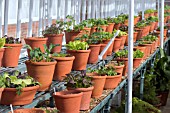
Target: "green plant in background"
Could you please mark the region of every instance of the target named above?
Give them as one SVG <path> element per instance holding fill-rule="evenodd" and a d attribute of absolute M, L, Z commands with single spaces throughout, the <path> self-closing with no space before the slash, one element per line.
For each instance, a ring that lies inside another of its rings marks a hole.
<path fill-rule="evenodd" d="M 93 24 L 91 20 L 92 19 L 86 19 L 88 20 L 84 20 L 79 24 L 82 24 L 84 27 L 91 28 Z"/>
<path fill-rule="evenodd" d="M 118 61 L 114 60 L 116 61 L 111 61 L 110 65 L 111 64 L 112 65 L 113 63 L 113 66 L 120 66 L 124 65 L 124 62 L 122 61 Z M 109 65 L 109 64 L 108 63 L 108 65 Z"/>
<path fill-rule="evenodd" d="M 119 35 L 118 33 L 118 37 L 125 36 L 129 35 L 127 33 L 120 30 Z M 119 30 L 114 29 L 113 34 L 114 34 Z"/>
<path fill-rule="evenodd" d="M 53 60 L 50 55 L 51 52 L 54 47 L 58 46 L 58 44 L 55 45 L 51 44 L 50 43 L 49 49 L 45 44 L 44 47 L 45 52 L 43 53 L 40 48 L 37 48 L 33 49 L 28 45 L 26 45 L 26 48 L 30 50 L 30 61 L 35 62 L 49 62 L 53 61 Z"/>
<path fill-rule="evenodd" d="M 89 46 L 87 42 L 82 42 L 78 40 L 74 41 L 72 43 L 72 41 L 67 44 L 66 45 L 67 49 L 72 50 L 86 50 L 90 47 Z"/>
<path fill-rule="evenodd" d="M 6 39 L 2 37 L 1 39 L 0 37 L 0 48 L 4 47 L 6 40 Z"/>
<path fill-rule="evenodd" d="M 166 26 L 164 26 L 164 29 L 168 29 L 168 27 Z M 160 27 L 158 27 L 157 30 L 160 31 Z"/>
<path fill-rule="evenodd" d="M 160 110 L 156 108 L 152 105 L 144 101 L 143 101 L 136 97 L 133 97 L 132 100 L 132 109 L 133 111 L 131 112 L 136 113 L 161 113 L 161 111 Z M 123 101 L 121 107 L 120 107 L 116 110 L 117 111 L 113 113 L 124 113 L 125 111 L 125 101 Z"/>
<path fill-rule="evenodd" d="M 128 32 L 128 26 L 126 25 L 121 25 L 119 28 L 120 30 L 124 32 Z"/>
<path fill-rule="evenodd" d="M 128 58 L 128 50 L 123 50 L 116 52 L 115 55 L 116 58 Z"/>
<path fill-rule="evenodd" d="M 159 38 L 156 36 L 152 35 L 148 35 L 142 38 L 144 41 L 148 41 L 152 42 L 157 40 Z"/>
<path fill-rule="evenodd" d="M 68 75 L 67 76 L 64 80 L 66 82 L 66 86 L 70 88 L 87 88 L 92 86 L 93 85 L 92 80 L 93 79 L 89 76 L 87 76 L 83 74 L 79 74 L 75 75 L 70 74 Z"/>
<path fill-rule="evenodd" d="M 158 17 L 154 16 L 151 16 L 147 18 L 146 21 L 155 22 L 159 21 L 158 20 Z"/>
<path fill-rule="evenodd" d="M 133 52 L 133 58 L 143 58 L 144 54 L 144 53 L 137 49 L 137 50 Z"/>
<path fill-rule="evenodd" d="M 154 13 L 156 11 L 153 9 L 147 9 L 147 11 L 146 9 L 144 13 L 147 14 Z"/>
<path fill-rule="evenodd" d="M 152 44 L 152 41 L 143 41 L 142 40 L 138 41 L 139 46 L 140 45 L 145 44 Z"/>
<path fill-rule="evenodd" d="M 65 26 L 64 26 L 67 32 L 68 32 L 72 31 L 71 26 L 72 28 L 75 24 L 75 20 L 73 16 L 69 15 L 66 16 L 66 21 L 64 23 Z"/>
<path fill-rule="evenodd" d="M 22 42 L 18 40 L 20 39 L 19 38 L 9 37 L 6 35 L 2 38 L 5 38 L 5 43 L 8 44 L 20 44 Z"/>
<path fill-rule="evenodd" d="M 148 25 L 149 23 L 148 22 L 150 21 L 143 20 L 139 22 L 135 25 L 135 28 L 142 28 Z"/>
<path fill-rule="evenodd" d="M 54 53 L 53 52 L 52 57 L 70 57 L 71 55 L 70 54 L 62 53 Z"/>
<path fill-rule="evenodd" d="M 12 74 L 14 75 L 9 75 L 11 74 L 4 72 L 6 73 L 4 73 L 0 76 L 0 80 L 1 84 L 0 82 L 1 87 L 8 88 L 16 88 L 17 92 L 16 92 L 19 96 L 22 92 L 22 88 L 29 87 L 33 86 L 40 85 L 39 82 L 35 81 L 32 77 L 24 75 L 22 75 L 17 71 L 16 71 Z"/>
<path fill-rule="evenodd" d="M 123 21 L 125 21 L 123 17 L 116 17 L 118 18 L 113 18 L 113 22 L 116 24 L 120 24 L 125 22 Z"/>
<path fill-rule="evenodd" d="M 105 67 L 103 66 L 98 69 L 93 70 L 92 72 L 94 72 L 101 76 L 106 76 L 104 75 L 110 76 L 114 76 L 118 74 L 113 66 L 107 66 Z"/>

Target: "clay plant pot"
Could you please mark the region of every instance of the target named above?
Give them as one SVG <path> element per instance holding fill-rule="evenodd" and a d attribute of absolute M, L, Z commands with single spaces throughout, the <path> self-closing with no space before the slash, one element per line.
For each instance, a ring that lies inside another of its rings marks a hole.
<path fill-rule="evenodd" d="M 169 90 L 165 91 L 164 91 L 157 93 L 160 95 L 162 95 L 161 100 L 162 106 L 166 106 L 167 101 L 169 93 Z"/>
<path fill-rule="evenodd" d="M 89 55 L 91 51 L 90 49 L 88 50 L 67 50 L 67 52 L 73 56 L 75 56 L 75 58 L 73 62 L 73 66 L 72 69 L 75 70 L 85 70 L 86 68 L 87 63 L 88 61 Z"/>
<path fill-rule="evenodd" d="M 135 30 L 138 32 L 137 39 L 137 40 L 141 39 L 144 35 L 144 28 L 139 28 L 141 29 L 136 28 Z"/>
<path fill-rule="evenodd" d="M 83 31 L 71 31 L 69 32 L 65 31 L 66 44 L 67 44 L 71 41 L 74 41 L 74 39 L 80 36 L 81 36 Z"/>
<path fill-rule="evenodd" d="M 121 45 L 122 39 L 123 38 L 115 38 L 113 45 L 113 50 L 112 51 L 116 53 L 117 52 L 119 51 Z"/>
<path fill-rule="evenodd" d="M 102 45 L 98 44 L 94 45 L 93 43 L 93 45 L 89 45 L 89 49 L 91 50 L 88 60 L 88 64 L 94 64 L 98 62 L 98 57 L 100 50 L 100 46 Z"/>
<path fill-rule="evenodd" d="M 90 33 L 90 34 L 94 34 L 92 33 L 97 32 L 97 27 L 92 27 Z"/>
<path fill-rule="evenodd" d="M 146 47 L 145 53 L 147 56 L 148 57 L 151 53 L 152 48 L 152 44 L 140 44 L 137 46 L 142 47 Z"/>
<path fill-rule="evenodd" d="M 32 103 L 32 102 L 37 91 L 39 87 L 39 85 L 35 86 L 22 88 L 22 92 L 19 96 L 16 92 L 17 92 L 16 88 L 4 88 L 4 92 L 3 90 L 1 101 L 0 104 L 5 105 L 9 105 L 11 104 L 15 106 L 18 105 L 24 105 Z"/>
<path fill-rule="evenodd" d="M 76 88 L 75 90 L 83 93 L 81 101 L 80 110 L 88 110 L 90 106 L 91 96 L 92 92 L 94 88 L 93 85 L 92 87 L 86 88 Z"/>
<path fill-rule="evenodd" d="M 138 32 L 134 32 L 133 38 L 133 42 L 136 42 L 136 40 Z M 128 35 L 125 42 L 125 45 L 128 46 Z"/>
<path fill-rule="evenodd" d="M 112 33 L 113 31 L 113 30 L 115 23 L 108 23 L 108 25 L 106 29 L 106 32 Z"/>
<path fill-rule="evenodd" d="M 99 98 L 102 94 L 106 79 L 106 76 L 99 76 L 95 74 L 91 76 L 92 78 L 92 80 L 94 88 L 92 92 L 92 97 L 95 98 Z"/>
<path fill-rule="evenodd" d="M 134 58 L 133 61 L 133 67 L 134 69 L 138 67 L 139 67 L 139 66 L 141 63 L 143 59 L 144 58 Z"/>
<path fill-rule="evenodd" d="M 85 34 L 90 35 L 91 29 L 92 28 L 83 27 L 85 28 L 81 31 L 83 31 L 82 34 L 82 35 Z"/>
<path fill-rule="evenodd" d="M 4 90 L 4 88 L 0 88 L 0 100 L 1 102 L 2 93 Z"/>
<path fill-rule="evenodd" d="M 72 56 L 70 57 L 53 57 L 56 61 L 57 63 L 55 67 L 54 75 L 53 76 L 53 80 L 56 80 L 61 81 L 67 76 L 65 75 L 70 73 L 72 68 L 73 62 L 75 58 L 76 57 Z"/>
<path fill-rule="evenodd" d="M 113 89 L 117 87 L 120 82 L 122 78 L 122 77 L 119 73 L 118 75 L 112 76 L 107 76 L 106 79 L 104 87 L 104 89 L 108 90 L 106 89 Z"/>
<path fill-rule="evenodd" d="M 146 59 L 147 55 L 146 51 L 146 47 L 139 46 L 135 46 L 137 47 L 134 47 L 133 51 L 134 49 L 136 52 L 137 49 L 144 53 L 143 59 Z"/>
<path fill-rule="evenodd" d="M 108 49 L 107 54 L 108 56 L 112 55 L 112 53 L 114 41 L 113 41 L 109 48 Z M 105 44 L 107 44 L 111 41 L 109 40 L 104 41 Z"/>
<path fill-rule="evenodd" d="M 103 25 L 99 26 L 103 29 L 103 32 L 105 32 L 107 28 L 108 25 Z"/>
<path fill-rule="evenodd" d="M 114 27 L 114 29 L 119 30 L 119 27 L 123 24 L 118 23 L 120 24 L 115 24 Z"/>
<path fill-rule="evenodd" d="M 0 48 L 0 68 L 2 66 L 2 62 L 3 56 L 5 49 L 4 48 Z"/>
<path fill-rule="evenodd" d="M 5 44 L 4 47 L 6 47 L 3 55 L 3 59 L 2 66 L 5 67 L 17 67 L 18 66 L 18 62 L 20 53 L 22 46 L 22 44 Z"/>
<path fill-rule="evenodd" d="M 108 44 L 99 44 L 101 45 L 100 49 L 100 53 L 98 54 L 102 54 L 101 53 L 107 45 Z M 106 59 L 107 57 L 107 55 L 108 49 L 104 55 L 103 55 L 102 59 Z"/>
<path fill-rule="evenodd" d="M 60 52 L 62 47 L 62 42 L 64 34 L 45 34 L 47 35 L 43 35 L 48 38 L 47 43 L 48 48 L 50 44 L 59 44 L 59 46 L 54 47 L 51 52 L 53 53 L 56 52 Z"/>
<path fill-rule="evenodd" d="M 14 110 L 14 113 L 46 113 L 44 110 L 36 108 L 29 108 L 27 109 L 18 109 Z M 11 113 L 11 112 L 10 111 L 10 113 Z"/>
<path fill-rule="evenodd" d="M 119 37 L 122 38 L 122 43 L 121 41 L 120 49 L 123 49 L 126 41 L 126 38 L 129 36 L 127 35 Z"/>
<path fill-rule="evenodd" d="M 114 66 L 115 69 L 118 74 L 119 72 L 122 77 L 123 70 L 125 66 L 126 65 L 123 65 L 119 66 Z"/>
<path fill-rule="evenodd" d="M 150 32 L 154 31 L 156 22 L 152 22 L 150 28 Z"/>
<path fill-rule="evenodd" d="M 61 113 L 79 113 L 81 102 L 82 97 L 83 93 L 78 91 L 72 90 L 67 91 L 55 92 L 53 95 L 55 102 L 55 104 L 57 108 L 60 112 Z"/>
<path fill-rule="evenodd" d="M 44 91 L 48 90 L 52 82 L 54 72 L 55 68 L 55 66 L 57 62 L 35 62 L 27 61 L 25 62 L 26 66 L 28 75 L 29 75 L 39 82 L 40 82 L 41 85 L 39 89 L 37 90 L 40 91 Z"/>
<path fill-rule="evenodd" d="M 119 61 L 123 61 L 125 66 L 124 67 L 122 75 L 125 76 L 127 74 L 128 70 L 128 58 L 118 58 L 115 60 Z"/>

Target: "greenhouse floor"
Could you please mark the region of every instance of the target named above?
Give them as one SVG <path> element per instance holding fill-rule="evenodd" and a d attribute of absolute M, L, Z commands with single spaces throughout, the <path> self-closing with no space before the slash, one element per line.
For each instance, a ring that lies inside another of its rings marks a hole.
<path fill-rule="evenodd" d="M 170 95 L 169 93 L 169 97 L 167 101 L 167 105 L 161 108 L 162 112 L 163 113 L 170 113 Z"/>

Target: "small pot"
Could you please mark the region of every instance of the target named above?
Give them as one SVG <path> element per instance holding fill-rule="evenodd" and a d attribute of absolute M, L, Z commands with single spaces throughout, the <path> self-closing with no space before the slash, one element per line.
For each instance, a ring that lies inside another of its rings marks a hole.
<path fill-rule="evenodd" d="M 116 53 L 117 52 L 119 51 L 121 45 L 122 39 L 120 38 L 115 38 L 113 45 L 113 50 L 112 51 Z"/>
<path fill-rule="evenodd" d="M 133 38 L 133 42 L 136 42 L 136 40 L 138 32 L 134 32 Z M 128 35 L 125 42 L 125 45 L 128 46 Z"/>
<path fill-rule="evenodd" d="M 118 58 L 115 60 L 119 61 L 123 61 L 125 66 L 124 67 L 123 71 L 123 75 L 124 77 L 127 73 L 128 71 L 128 58 Z"/>
<path fill-rule="evenodd" d="M 126 38 L 129 36 L 127 35 L 119 37 L 122 38 L 122 43 L 121 41 L 120 49 L 123 49 L 126 41 Z"/>
<path fill-rule="evenodd" d="M 31 108 L 29 109 L 18 109 L 14 110 L 14 113 L 46 113 L 44 110 L 36 108 Z M 10 111 L 10 113 L 11 113 L 11 112 Z"/>
<path fill-rule="evenodd" d="M 78 91 L 72 90 L 67 91 L 55 92 L 53 95 L 55 102 L 55 104 L 58 110 L 62 113 L 79 113 L 81 102 L 81 98 L 82 100 L 83 93 Z"/>
<path fill-rule="evenodd" d="M 134 69 L 138 67 L 139 67 L 139 66 L 141 63 L 143 59 L 144 58 L 134 58 L 133 61 L 133 67 Z"/>
<path fill-rule="evenodd" d="M 22 46 L 22 44 L 5 44 L 4 47 L 6 47 L 3 55 L 3 59 L 2 66 L 5 67 L 17 67 L 18 66 L 18 62 L 20 53 Z"/>
<path fill-rule="evenodd" d="M 65 31 L 66 44 L 68 44 L 70 41 L 74 41 L 74 39 L 80 36 L 80 34 L 81 36 L 83 31 L 71 31 L 69 32 Z"/>
<path fill-rule="evenodd" d="M 67 52 L 73 56 L 75 56 L 75 60 L 73 62 L 73 68 L 71 69 L 76 70 L 85 70 L 86 68 L 87 63 L 88 61 L 89 55 L 91 51 L 90 49 L 88 50 L 67 50 Z"/>
<path fill-rule="evenodd" d="M 49 89 L 51 85 L 53 77 L 55 66 L 57 62 L 35 62 L 27 61 L 25 62 L 28 74 L 29 75 L 39 82 L 40 82 L 41 85 L 39 89 L 37 90 L 40 91 L 45 91 Z"/>
<path fill-rule="evenodd" d="M 100 50 L 101 45 L 99 44 L 95 44 L 97 45 L 89 45 L 89 49 L 91 50 L 88 60 L 88 64 L 94 64 L 98 62 L 98 57 Z"/>
<path fill-rule="evenodd" d="M 151 53 L 152 48 L 152 44 L 139 44 L 138 46 L 142 47 L 146 47 L 146 48 L 145 52 L 148 57 Z"/>
<path fill-rule="evenodd" d="M 113 30 L 115 23 L 108 23 L 108 25 L 106 31 L 107 32 L 112 33 L 113 31 Z"/>
<path fill-rule="evenodd" d="M 110 76 L 106 76 L 106 81 L 105 82 L 104 89 L 107 89 L 105 90 L 109 89 L 113 89 L 117 87 L 121 80 L 122 76 L 119 74 L 120 75 Z"/>
<path fill-rule="evenodd" d="M 0 66 L 1 68 L 2 64 L 3 61 L 2 61 L 5 49 L 4 48 L 0 48 Z"/>
<path fill-rule="evenodd" d="M 112 53 L 114 41 L 113 41 L 109 48 L 108 49 L 107 54 L 108 56 L 112 55 Z M 107 44 L 111 41 L 109 40 L 104 41 L 105 44 Z"/>
<path fill-rule="evenodd" d="M 82 30 L 82 32 L 83 30 L 82 35 L 85 34 L 90 35 L 91 28 L 84 27 L 84 29 Z"/>
<path fill-rule="evenodd" d="M 108 44 L 99 44 L 101 45 L 100 50 L 100 55 L 101 53 L 107 45 Z M 104 54 L 102 58 L 105 59 L 106 59 L 108 50 L 107 50 L 105 54 Z"/>
<path fill-rule="evenodd" d="M 122 77 L 123 70 L 125 66 L 126 65 L 122 65 L 120 66 L 114 66 L 114 68 L 115 68 L 117 73 L 121 73 L 120 74 Z"/>
<path fill-rule="evenodd" d="M 53 53 L 56 52 L 60 52 L 62 47 L 62 42 L 64 34 L 47 34 L 43 36 L 48 37 L 47 44 L 48 48 L 50 44 L 59 44 L 59 46 L 54 47 L 51 52 Z"/>
<path fill-rule="evenodd" d="M 53 76 L 53 80 L 56 80 L 61 81 L 67 76 L 65 75 L 70 73 L 72 68 L 73 62 L 75 58 L 74 56 L 70 57 L 53 57 L 57 62 L 56 66 L 55 67 L 54 75 Z"/>
<path fill-rule="evenodd" d="M 17 95 L 16 92 L 17 92 L 16 88 L 4 88 L 4 92 L 3 90 L 1 101 L 0 104 L 5 105 L 9 105 L 11 104 L 15 106 L 18 105 L 24 105 L 32 103 L 32 102 L 37 91 L 39 87 L 39 85 L 35 86 L 22 88 L 22 92 L 21 95 Z"/>
<path fill-rule="evenodd" d="M 88 110 L 90 106 L 91 96 L 92 92 L 94 88 L 93 85 L 92 87 L 86 88 L 76 88 L 75 90 L 83 93 L 81 101 L 80 110 Z"/>
<path fill-rule="evenodd" d="M 115 24 L 114 27 L 114 29 L 119 30 L 119 28 L 122 24 L 120 22 L 119 24 Z"/>
<path fill-rule="evenodd" d="M 146 47 L 138 46 L 137 46 L 133 48 L 135 49 L 133 50 L 137 50 L 137 49 L 144 53 L 143 59 L 145 60 L 147 58 Z"/>

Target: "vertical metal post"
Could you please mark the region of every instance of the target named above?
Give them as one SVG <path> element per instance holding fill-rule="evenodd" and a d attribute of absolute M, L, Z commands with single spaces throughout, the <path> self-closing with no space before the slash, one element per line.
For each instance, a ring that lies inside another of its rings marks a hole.
<path fill-rule="evenodd" d="M 30 0 L 29 11 L 29 17 L 28 30 L 28 37 L 32 37 L 32 24 L 33 10 L 33 0 Z"/>
<path fill-rule="evenodd" d="M 144 75 L 146 71 L 146 67 L 145 65 L 144 69 L 141 70 L 141 74 L 140 83 L 140 99 L 143 99 L 143 95 L 144 85 L 144 77 L 145 79 Z"/>
<path fill-rule="evenodd" d="M 160 36 L 160 41 L 161 39 L 160 43 L 161 41 L 161 47 L 163 50 L 163 46 L 164 34 L 164 0 L 161 0 L 161 13 L 160 11 L 161 15 L 161 18 L 160 23 L 161 21 L 160 26 L 160 33 L 161 31 Z"/>
<path fill-rule="evenodd" d="M 87 19 L 90 19 L 91 17 L 91 0 L 87 0 Z"/>
<path fill-rule="evenodd" d="M 158 13 L 158 17 L 160 22 L 160 1 L 161 0 L 157 0 L 157 6 L 158 10 L 157 8 Z M 158 26 L 160 26 L 160 23 L 159 21 Z"/>
<path fill-rule="evenodd" d="M 91 10 L 92 12 L 91 13 L 91 17 L 94 18 L 95 18 L 95 3 L 96 5 L 95 0 L 90 1 L 92 2 Z"/>
<path fill-rule="evenodd" d="M 82 20 L 85 20 L 86 18 L 86 0 L 83 0 L 82 3 Z M 66 1 L 67 1 L 68 0 L 66 0 Z"/>
<path fill-rule="evenodd" d="M 39 3 L 39 23 L 38 32 L 38 36 L 42 36 L 42 29 L 43 15 L 43 1 L 45 0 L 40 0 Z"/>
<path fill-rule="evenodd" d="M 17 19 L 17 28 L 16 37 L 20 39 L 21 31 L 21 12 L 22 4 L 22 0 L 18 0 L 18 6 Z"/>
<path fill-rule="evenodd" d="M 52 6 L 53 0 L 48 0 L 48 26 L 50 27 L 52 23 Z"/>
<path fill-rule="evenodd" d="M 3 0 L 0 0 L 0 37 L 2 37 L 2 4 Z"/>
<path fill-rule="evenodd" d="M 145 13 L 145 0 L 142 0 L 142 20 L 146 19 L 145 18 L 144 11 Z"/>
<path fill-rule="evenodd" d="M 8 14 L 9 4 L 9 0 L 5 0 L 4 2 L 5 2 L 4 15 L 4 35 L 7 35 L 8 29 Z"/>
<path fill-rule="evenodd" d="M 129 23 L 128 21 L 129 25 L 129 29 L 128 34 L 129 34 L 128 41 L 129 46 L 128 47 L 128 113 L 132 113 L 132 91 L 133 75 L 133 41 L 134 25 L 134 0 L 131 0 L 129 6 L 130 6 L 129 11 Z"/>

